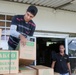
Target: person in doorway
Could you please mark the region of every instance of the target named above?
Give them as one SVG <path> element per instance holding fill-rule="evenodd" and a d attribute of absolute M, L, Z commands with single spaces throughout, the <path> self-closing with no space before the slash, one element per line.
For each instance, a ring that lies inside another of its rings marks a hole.
<path fill-rule="evenodd" d="M 59 47 L 59 51 L 61 51 L 57 54 L 56 55 L 53 59 L 52 66 L 51 66 L 54 70 L 54 71 L 59 73 L 61 75 L 71 75 L 71 71 L 69 58 L 67 54 L 65 54 L 64 50 L 65 52 L 65 48 L 63 44 L 62 43 Z"/>
<path fill-rule="evenodd" d="M 34 22 L 32 20 L 36 15 L 38 11 L 37 7 L 32 5 L 28 7 L 26 12 L 25 15 L 15 15 L 12 19 L 10 30 L 10 34 L 8 42 L 8 49 L 11 50 L 15 50 L 19 42 L 19 41 L 23 44 L 21 45 L 25 45 L 26 41 L 27 41 L 28 37 L 33 36 L 33 34 L 35 30 L 36 26 Z"/>

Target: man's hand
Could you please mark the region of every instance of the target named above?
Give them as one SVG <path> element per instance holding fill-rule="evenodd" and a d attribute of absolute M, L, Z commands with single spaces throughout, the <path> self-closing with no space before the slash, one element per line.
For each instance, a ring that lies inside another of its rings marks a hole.
<path fill-rule="evenodd" d="M 22 35 L 19 36 L 21 44 L 22 44 L 24 47 L 27 41 L 27 39 Z"/>
<path fill-rule="evenodd" d="M 67 64 L 69 71 L 69 75 L 72 75 L 71 72 L 70 62 L 67 63 Z"/>

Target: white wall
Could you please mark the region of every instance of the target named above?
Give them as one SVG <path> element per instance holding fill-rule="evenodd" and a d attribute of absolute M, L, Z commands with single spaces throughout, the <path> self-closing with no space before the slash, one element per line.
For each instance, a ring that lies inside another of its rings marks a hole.
<path fill-rule="evenodd" d="M 37 26 L 36 29 L 37 30 L 50 31 L 63 32 L 76 33 L 76 13 L 67 11 L 60 10 L 56 10 L 56 12 L 54 9 L 42 7 L 38 7 L 39 12 L 38 12 L 37 16 L 33 19 L 35 22 Z M 0 11 L 1 13 L 5 13 L 20 14 L 24 14 L 28 6 L 29 5 L 18 3 L 10 2 L 0 1 Z"/>

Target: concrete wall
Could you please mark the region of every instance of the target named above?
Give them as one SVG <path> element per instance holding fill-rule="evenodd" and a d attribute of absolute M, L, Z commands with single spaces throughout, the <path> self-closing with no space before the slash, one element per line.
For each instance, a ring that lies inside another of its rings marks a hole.
<path fill-rule="evenodd" d="M 56 10 L 55 12 L 55 10 L 50 8 L 40 7 L 38 5 L 38 9 L 39 11 L 37 15 L 33 20 L 35 21 L 36 25 L 37 25 L 36 30 L 50 31 L 57 32 L 63 32 L 76 33 L 76 13 L 74 12 L 65 11 L 61 10 Z M 0 1 L 0 13 L 11 14 L 25 14 L 26 10 L 29 5 L 18 3 L 12 2 Z"/>

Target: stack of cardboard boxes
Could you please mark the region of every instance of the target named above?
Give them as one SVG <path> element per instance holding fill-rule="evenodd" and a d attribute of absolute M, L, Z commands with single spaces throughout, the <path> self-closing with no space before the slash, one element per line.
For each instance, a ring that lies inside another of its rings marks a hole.
<path fill-rule="evenodd" d="M 27 42 L 25 46 L 22 46 L 20 43 L 19 48 L 20 46 L 19 50 L 11 50 L 13 51 L 9 50 L 0 50 L 0 74 L 7 75 L 54 75 L 53 69 L 51 68 L 50 68 L 43 66 L 39 65 L 35 66 L 29 66 L 35 59 L 36 61 L 36 42 L 34 38 L 33 39 L 32 41 L 27 41 Z"/>

